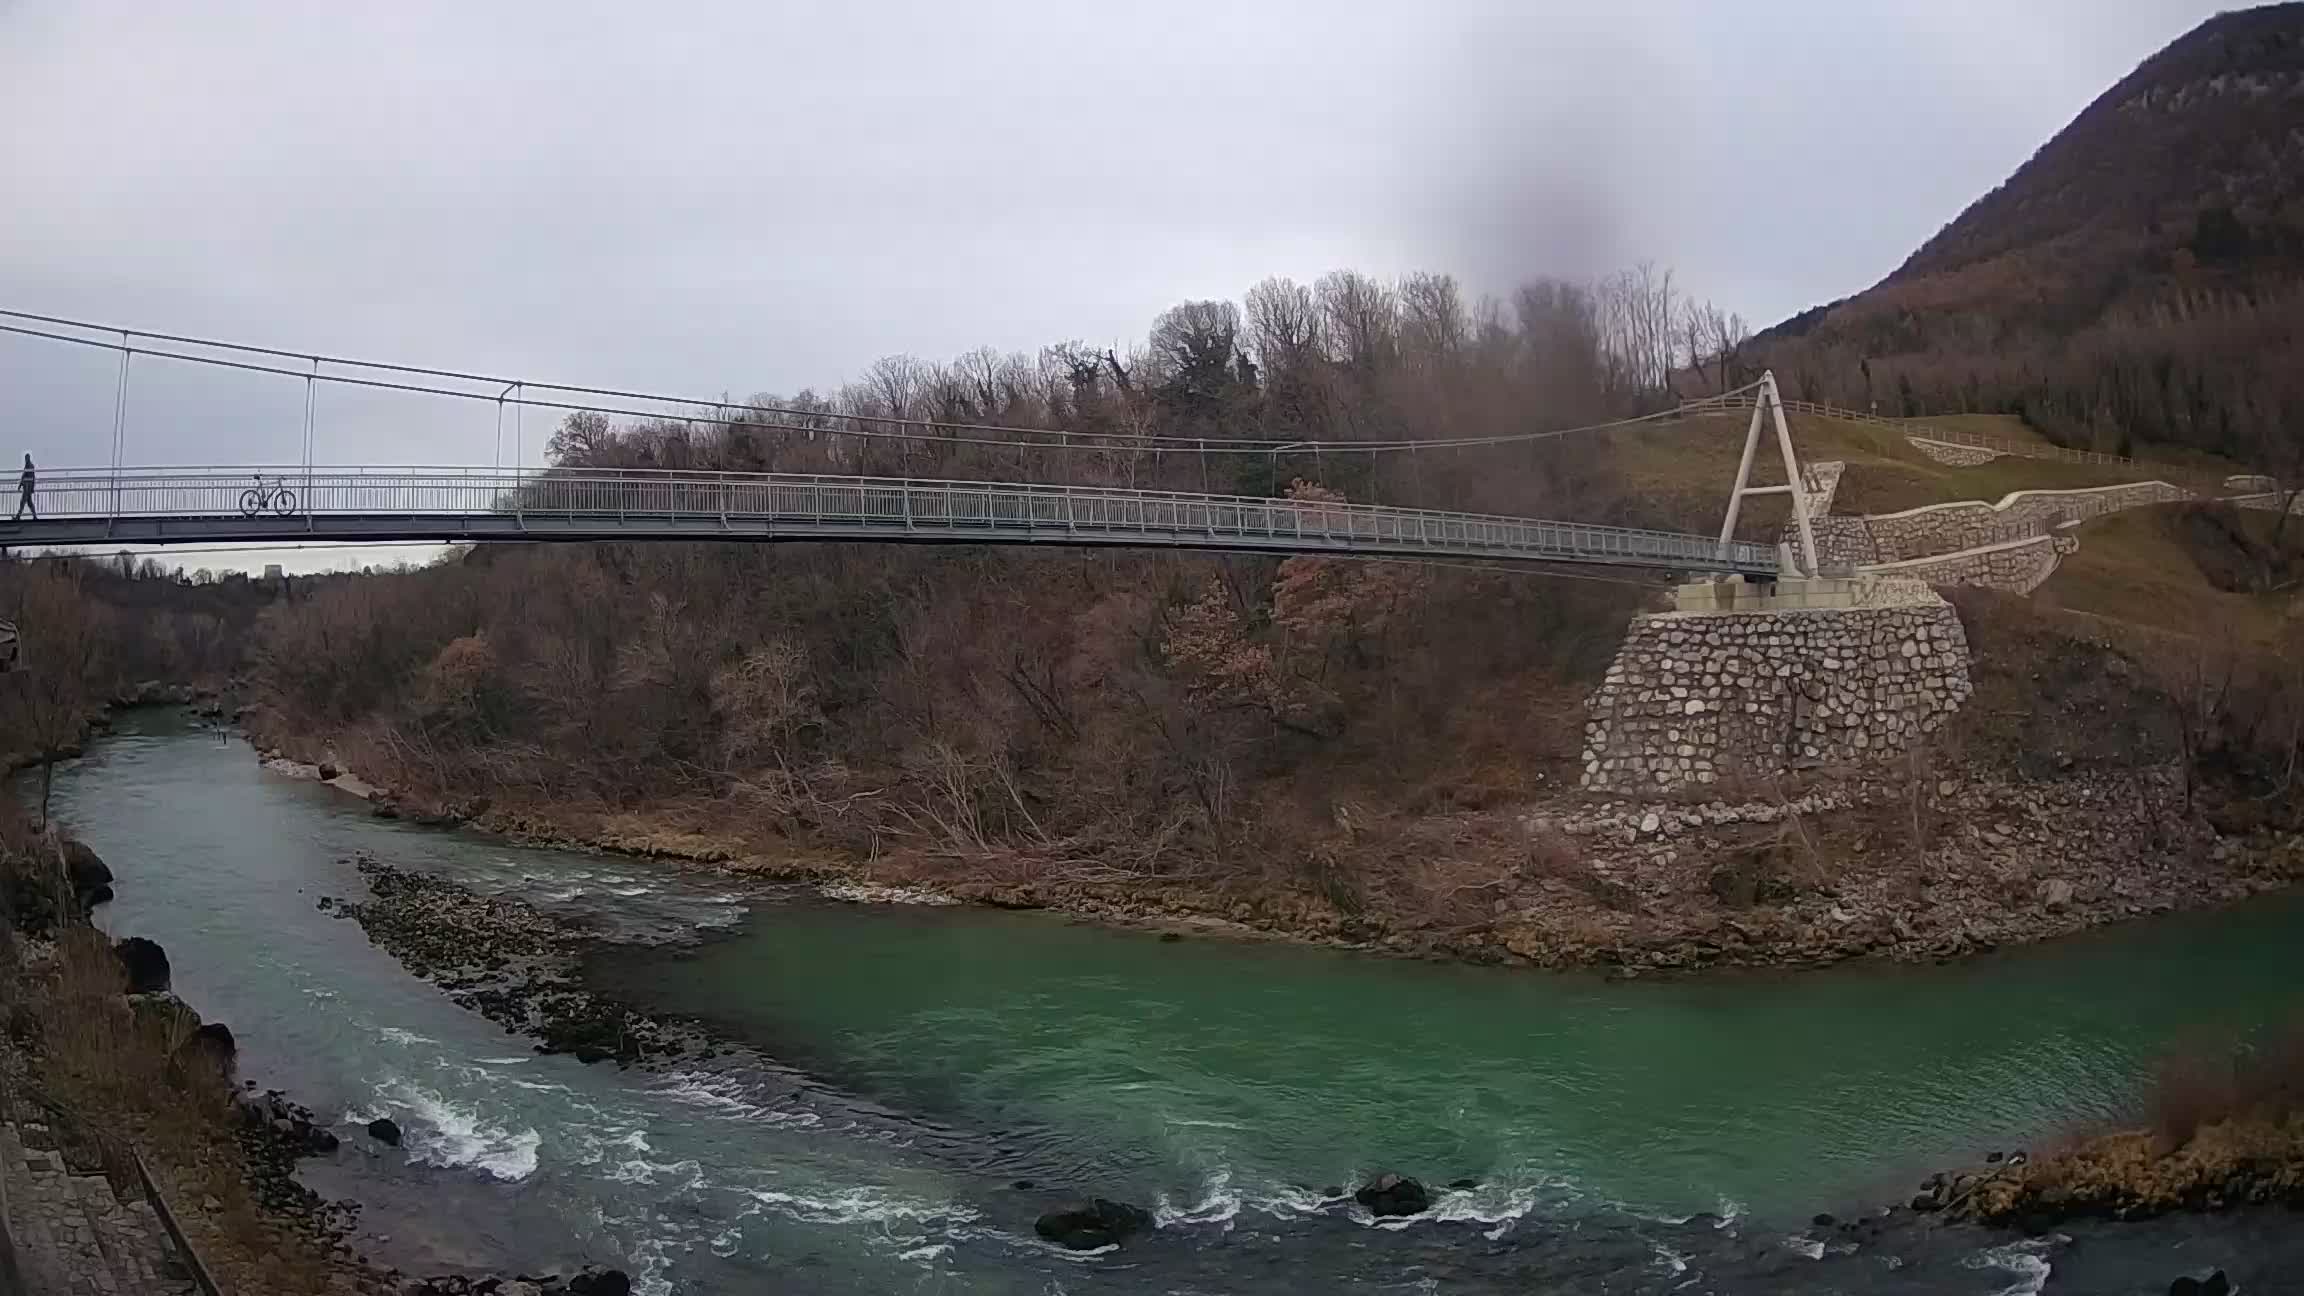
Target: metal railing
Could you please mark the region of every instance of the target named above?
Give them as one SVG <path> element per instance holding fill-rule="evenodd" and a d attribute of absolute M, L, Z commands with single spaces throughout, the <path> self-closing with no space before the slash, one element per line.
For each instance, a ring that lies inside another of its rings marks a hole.
<path fill-rule="evenodd" d="M 1044 484 L 681 470 L 501 469 L 450 467 L 271 468 L 183 467 L 45 471 L 35 492 L 40 521 L 0 525 L 0 544 L 381 538 L 832 538 L 1166 545 L 1287 551 L 1431 555 L 1757 573 L 1777 570 L 1774 546 L 1681 533 L 1503 516 L 1322 501 Z M 290 501 L 242 499 L 278 486 L 293 494 Z"/>
<path fill-rule="evenodd" d="M 64 1145 L 76 1144 L 85 1159 L 94 1162 L 110 1179 L 128 1181 L 151 1207 L 200 1296 L 225 1296 L 212 1272 L 186 1236 L 165 1192 L 137 1149 L 126 1140 L 96 1128 L 63 1103 L 23 1079 L 15 1079 L 6 1086 L 6 1104 L 17 1117 L 36 1112 L 58 1144 L 58 1160 L 64 1160 Z"/>

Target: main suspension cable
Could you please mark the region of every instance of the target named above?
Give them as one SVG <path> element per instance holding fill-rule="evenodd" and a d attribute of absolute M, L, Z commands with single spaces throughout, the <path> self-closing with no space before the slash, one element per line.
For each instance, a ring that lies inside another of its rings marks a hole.
<path fill-rule="evenodd" d="M 1428 449 L 1514 445 L 1677 420 L 1758 388 L 1757 382 L 1684 406 L 1606 422 L 1536 432 L 1428 440 L 1346 441 L 1207 438 L 959 422 L 816 410 L 765 403 L 734 406 L 747 414 L 729 418 L 727 402 L 509 378 L 445 369 L 335 357 L 183 335 L 153 333 L 0 308 L 0 317 L 113 334 L 122 342 L 12 324 L 0 324 L 3 333 L 208 366 L 366 388 L 575 413 L 595 413 L 645 420 L 677 419 L 709 426 L 1035 450 L 1148 451 L 1245 455 L 1391 453 Z M 421 383 L 315 372 L 320 364 L 507 387 L 520 392 L 513 397 Z M 129 344 L 129 338 L 305 362 L 298 368 Z M 528 396 L 530 389 L 713 411 L 703 415 Z M 922 429 L 918 431 L 886 431 L 886 427 Z"/>

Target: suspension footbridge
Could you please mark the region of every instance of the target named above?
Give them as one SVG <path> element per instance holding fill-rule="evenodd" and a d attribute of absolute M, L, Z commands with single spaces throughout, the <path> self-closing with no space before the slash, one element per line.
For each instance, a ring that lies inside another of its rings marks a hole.
<path fill-rule="evenodd" d="M 1771 378 L 1754 385 L 1750 434 L 1726 522 L 1717 535 L 1339 500 L 1325 492 L 1279 497 L 1028 479 L 1035 462 L 1056 461 L 1077 479 L 1076 464 L 1198 459 L 1203 480 L 1211 457 L 1269 459 L 1274 480 L 1287 459 L 1424 453 L 1525 444 L 1562 432 L 1437 441 L 1321 442 L 1168 437 L 1011 427 L 694 401 L 325 357 L 0 311 L 0 334 L 118 352 L 112 462 L 108 467 L 39 469 L 32 490 L 0 524 L 0 547 L 115 545 L 647 540 L 810 541 L 1142 547 L 1578 565 L 1772 577 L 1789 565 L 1778 546 L 1734 539 L 1736 508 L 1747 494 L 1786 492 L 1805 531 L 1798 491 L 1747 485 L 1767 410 L 1774 407 L 1788 481 L 1798 478 Z M 687 467 L 321 466 L 312 462 L 315 393 L 330 384 L 496 403 L 501 454 L 504 412 L 537 408 L 765 431 L 811 444 L 860 444 L 859 467 L 870 464 L 872 447 L 992 447 L 1012 479 L 960 479 L 853 471 L 800 473 Z M 272 466 L 137 467 L 122 463 L 132 362 L 220 366 L 304 383 L 304 463 Z"/>

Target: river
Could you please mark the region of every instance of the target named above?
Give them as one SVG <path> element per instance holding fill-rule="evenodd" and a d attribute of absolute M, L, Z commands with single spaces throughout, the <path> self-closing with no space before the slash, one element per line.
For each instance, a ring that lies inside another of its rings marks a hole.
<path fill-rule="evenodd" d="M 1831 971 L 1635 981 L 1410 962 L 1281 944 L 1097 929 L 1045 914 L 842 904 L 614 857 L 544 850 L 375 819 L 355 797 L 263 770 L 244 743 L 143 711 L 57 777 L 58 810 L 120 876 L 103 925 L 165 946 L 180 995 L 239 1036 L 243 1070 L 337 1120 L 346 1145 L 301 1173 L 319 1191 L 365 1202 L 360 1246 L 415 1273 L 606 1262 L 631 1269 L 644 1292 L 1203 1292 L 1649 1290 L 2022 1292 L 2146 1264 L 2162 1289 L 2191 1260 L 2268 1263 L 2276 1221 L 2164 1222 L 2079 1248 L 1900 1223 L 1858 1247 L 1807 1220 L 1908 1197 L 1921 1173 L 2121 1112 L 2156 1058 L 2185 1041 L 2292 1019 L 2304 1005 L 2296 964 L 2304 897 L 2156 920 L 1942 967 L 1848 965 Z M 548 1057 L 453 1004 L 315 901 L 364 893 L 349 857 L 360 850 L 585 920 L 608 939 L 588 968 L 595 985 L 641 1008 L 701 1020 L 733 1047 L 667 1075 Z M 1146 1204 L 1163 1226 L 1116 1254 L 1072 1256 L 1032 1236 L 1035 1213 L 1092 1192 Z M 1378 1168 L 1456 1183 L 1428 1218 L 1377 1223 L 1336 1197 Z M 358 1130 L 376 1114 L 400 1121 L 406 1146 L 385 1149 Z"/>

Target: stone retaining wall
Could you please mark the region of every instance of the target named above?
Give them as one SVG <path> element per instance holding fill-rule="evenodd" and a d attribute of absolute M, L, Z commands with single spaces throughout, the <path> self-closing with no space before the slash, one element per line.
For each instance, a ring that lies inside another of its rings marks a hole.
<path fill-rule="evenodd" d="M 1824 566 L 1861 566 L 1880 562 L 1880 554 L 1867 518 L 1846 516 L 1819 516 L 1811 519 L 1820 561 Z M 1798 543 L 1796 534 L 1787 534 L 1786 543 Z M 1796 528 L 1787 525 L 1788 533 L 1796 532 Z"/>
<path fill-rule="evenodd" d="M 1583 782 L 1590 789 L 1619 792 L 1669 790 L 1735 776 L 1767 776 L 1792 768 L 1876 761 L 1894 755 L 1920 735 L 1931 732 L 1969 696 L 1968 649 L 1956 612 L 1940 598 L 1929 594 L 1894 606 L 1767 613 L 1659 613 L 1636 617 L 1605 678 L 1589 702 Z"/>
<path fill-rule="evenodd" d="M 1863 574 L 1921 580 L 1934 586 L 1969 586 L 1995 589 L 2016 594 L 2029 594 L 2055 572 L 2063 556 L 2076 551 L 2080 542 L 2071 535 L 2044 535 L 1927 558 L 1863 567 Z"/>
<path fill-rule="evenodd" d="M 2168 482 L 2152 481 L 2089 489 L 2015 492 L 1993 505 L 1978 500 L 1927 506 L 1896 513 L 1869 516 L 1867 520 L 1878 562 L 1889 563 L 1946 554 L 2008 539 L 2011 528 L 2034 527 L 2044 529 L 2063 521 L 2088 518 L 2132 507 L 2192 499 L 2192 493 Z"/>
<path fill-rule="evenodd" d="M 1917 436 L 1909 436 L 1906 441 L 1924 456 L 1938 463 L 1959 467 L 1978 466 L 2000 457 L 2003 452 L 1995 449 L 1939 441 Z"/>
<path fill-rule="evenodd" d="M 2304 512 L 2304 493 L 2291 496 L 2284 492 L 2269 493 L 2230 497 L 2227 502 L 2236 507 L 2275 512 L 2281 511 L 2284 499 L 2290 512 Z"/>

